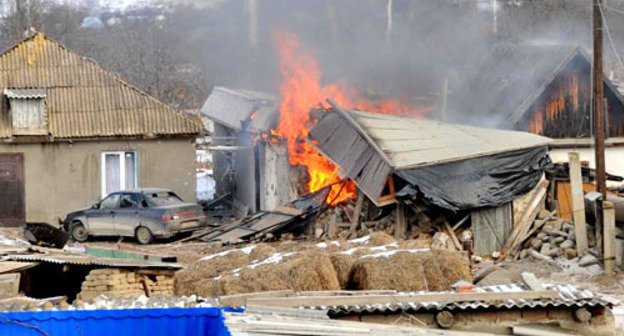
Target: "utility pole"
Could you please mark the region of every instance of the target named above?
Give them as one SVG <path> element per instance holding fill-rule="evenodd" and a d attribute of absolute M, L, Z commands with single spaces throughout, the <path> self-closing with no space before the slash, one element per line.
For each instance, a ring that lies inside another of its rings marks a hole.
<path fill-rule="evenodd" d="M 392 10 L 393 4 L 393 0 L 387 0 L 386 13 L 387 18 L 386 31 L 386 42 L 390 42 L 392 33 L 393 21 L 393 8 Z"/>
<path fill-rule="evenodd" d="M 604 217 L 602 214 L 602 202 L 606 201 L 605 161 L 604 136 L 605 119 L 604 114 L 603 67 L 603 26 L 601 10 L 602 0 L 593 0 L 593 110 L 595 134 L 595 150 L 596 172 L 596 191 L 602 194 L 602 201 L 597 202 L 596 234 L 596 241 L 599 253 L 602 257 L 602 239 L 598 239 L 602 236 L 603 221 Z"/>

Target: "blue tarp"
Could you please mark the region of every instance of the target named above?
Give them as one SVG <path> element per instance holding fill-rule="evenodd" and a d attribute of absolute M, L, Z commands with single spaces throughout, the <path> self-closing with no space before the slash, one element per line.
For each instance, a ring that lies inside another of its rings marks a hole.
<path fill-rule="evenodd" d="M 167 309 L 138 309 L 116 310 L 49 311 L 35 311 L 0 313 L 0 335 L 33 336 L 149 336 L 229 336 L 222 312 L 219 308 L 171 308 Z"/>

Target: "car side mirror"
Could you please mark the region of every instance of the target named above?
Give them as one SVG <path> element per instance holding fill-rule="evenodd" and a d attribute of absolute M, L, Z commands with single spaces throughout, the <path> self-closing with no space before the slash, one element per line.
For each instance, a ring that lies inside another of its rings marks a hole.
<path fill-rule="evenodd" d="M 100 205 L 99 203 L 96 203 L 92 205 L 91 209 L 99 209 Z"/>

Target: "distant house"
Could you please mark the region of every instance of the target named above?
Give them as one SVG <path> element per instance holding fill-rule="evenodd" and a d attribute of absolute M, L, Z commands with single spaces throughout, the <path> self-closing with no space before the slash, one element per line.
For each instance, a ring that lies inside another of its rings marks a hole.
<path fill-rule="evenodd" d="M 195 161 L 194 138 L 203 131 L 200 124 L 123 81 L 115 75 L 106 71 L 93 62 L 68 49 L 41 33 L 36 33 L 0 55 L 0 184 L 0 222 L 4 225 L 21 225 L 24 221 L 54 223 L 68 212 L 89 206 L 113 191 L 141 186 L 157 186 L 172 189 L 188 201 L 195 201 Z"/>
<path fill-rule="evenodd" d="M 582 160 L 589 161 L 593 166 L 594 158 L 593 150 L 588 147 L 593 144 L 593 122 L 591 112 L 591 57 L 581 47 L 574 45 L 544 44 L 528 44 L 498 46 L 482 61 L 468 82 L 473 84 L 462 87 L 455 99 L 455 110 L 458 115 L 465 115 L 469 122 L 531 132 L 537 134 L 547 136 L 554 139 L 550 155 L 553 161 L 567 161 L 567 152 L 574 150 L 578 151 Z M 624 98 L 613 83 L 605 75 L 604 88 L 606 103 L 606 120 L 607 154 L 606 161 L 608 172 L 619 175 L 624 175 Z"/>
<path fill-rule="evenodd" d="M 201 109 L 201 114 L 214 122 L 213 145 L 209 148 L 213 153 L 213 166 L 217 196 L 232 195 L 234 208 L 239 216 L 262 210 L 273 210 L 276 205 L 285 203 L 293 199 L 295 193 L 289 179 L 290 166 L 284 144 L 266 142 L 261 135 L 276 127 L 279 120 L 277 99 L 269 94 L 245 90 L 237 90 L 221 87 L 215 87 Z"/>

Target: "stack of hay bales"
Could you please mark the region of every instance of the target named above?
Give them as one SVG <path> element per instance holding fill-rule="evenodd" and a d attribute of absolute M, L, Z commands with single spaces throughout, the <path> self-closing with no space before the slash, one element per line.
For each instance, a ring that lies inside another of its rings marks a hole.
<path fill-rule="evenodd" d="M 168 296 L 174 296 L 174 279 L 172 276 L 158 275 L 156 278 L 156 282 L 146 277 L 146 281 L 149 292 L 151 295 Z"/>
<path fill-rule="evenodd" d="M 78 298 L 83 301 L 89 301 L 103 294 L 112 297 L 137 297 L 144 294 L 143 288 L 140 280 L 140 276 L 134 272 L 120 269 L 110 269 L 106 268 L 93 270 L 88 274 L 85 280 L 82 284 L 81 291 L 78 295 Z"/>

